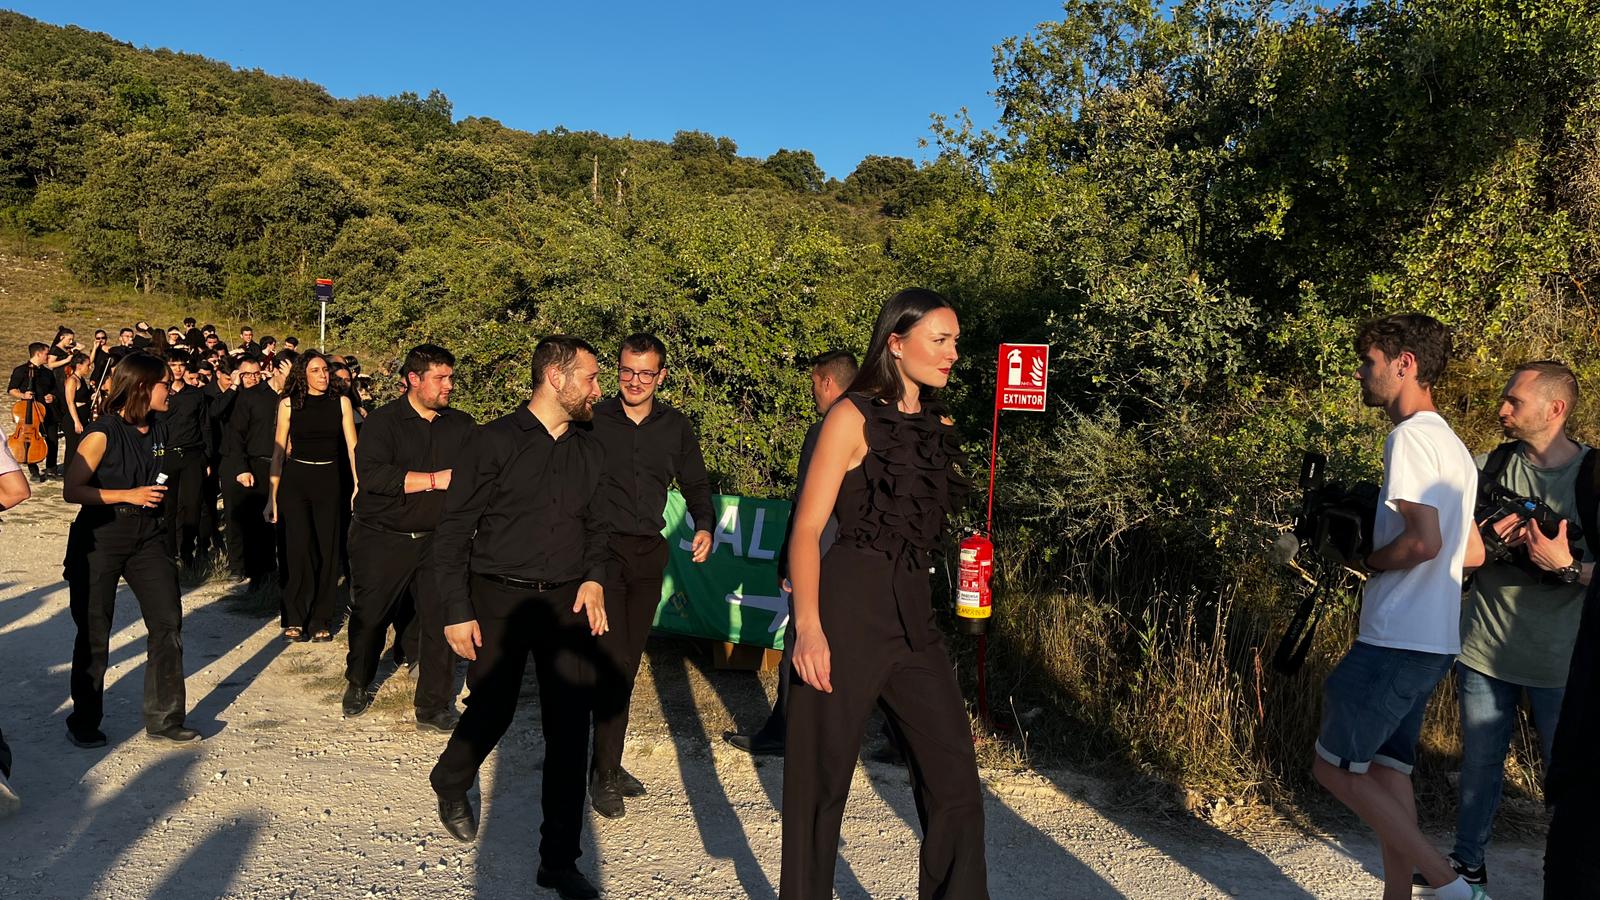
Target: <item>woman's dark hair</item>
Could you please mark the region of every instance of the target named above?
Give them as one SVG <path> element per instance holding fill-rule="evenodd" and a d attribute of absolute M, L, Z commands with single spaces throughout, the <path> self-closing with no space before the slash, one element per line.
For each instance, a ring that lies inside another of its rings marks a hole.
<path fill-rule="evenodd" d="M 153 355 L 164 356 L 167 351 L 169 346 L 167 340 L 166 331 L 159 329 L 152 329 L 148 332 L 151 344 L 149 350 Z"/>
<path fill-rule="evenodd" d="M 321 360 L 328 365 L 328 359 L 318 350 L 307 350 L 297 356 L 285 383 L 285 394 L 291 399 L 291 409 L 300 409 L 309 393 L 309 385 L 306 371 L 312 360 Z M 330 382 L 329 391 L 333 388 Z"/>
<path fill-rule="evenodd" d="M 58 346 L 64 336 L 75 336 L 74 330 L 64 325 L 59 325 L 54 338 L 51 342 L 52 346 Z"/>
<path fill-rule="evenodd" d="M 85 363 L 89 362 L 89 357 L 81 351 L 74 350 L 69 357 L 68 369 L 74 370 L 79 366 Z"/>
<path fill-rule="evenodd" d="M 119 415 L 128 423 L 137 423 L 145 419 L 149 413 L 151 396 L 155 385 L 169 382 L 170 375 L 167 365 L 161 358 L 146 352 L 136 352 L 124 357 L 117 365 L 110 393 L 105 402 L 105 411 Z"/>
<path fill-rule="evenodd" d="M 909 288 L 899 292 L 886 301 L 876 321 L 868 350 L 857 374 L 848 387 L 847 392 L 865 394 L 872 398 L 897 403 L 903 398 L 904 385 L 888 345 L 890 335 L 904 336 L 924 317 L 935 310 L 952 308 L 948 300 L 937 292 L 921 288 Z"/>

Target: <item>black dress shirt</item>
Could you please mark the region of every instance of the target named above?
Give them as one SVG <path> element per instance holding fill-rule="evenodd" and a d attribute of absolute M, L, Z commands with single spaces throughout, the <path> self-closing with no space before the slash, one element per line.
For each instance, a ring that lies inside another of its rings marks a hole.
<path fill-rule="evenodd" d="M 209 446 L 208 455 L 214 460 L 219 459 L 223 452 L 227 425 L 239 392 L 237 388 L 225 391 L 220 388 L 218 382 L 214 380 L 204 385 L 201 389 L 208 401 L 208 412 L 207 427 L 209 438 Z"/>
<path fill-rule="evenodd" d="M 37 402 L 44 403 L 44 397 L 48 394 L 53 395 L 58 393 L 56 374 L 45 366 L 34 366 L 30 363 L 25 363 L 13 369 L 7 390 L 32 391 Z"/>
<path fill-rule="evenodd" d="M 613 533 L 635 536 L 659 535 L 665 526 L 663 514 L 668 489 L 675 479 L 686 500 L 686 504 L 697 530 L 713 531 L 714 517 L 708 478 L 699 444 L 686 416 L 657 398 L 644 422 L 636 424 L 629 418 L 619 396 L 599 402 L 594 406 L 593 431 L 605 450 L 606 468 L 619 492 L 613 502 L 606 504 Z"/>
<path fill-rule="evenodd" d="M 405 394 L 372 412 L 365 421 L 356 449 L 356 469 L 360 486 L 354 502 L 354 516 L 360 522 L 379 529 L 401 532 L 427 532 L 435 529 L 444 515 L 446 491 L 439 490 L 405 493 L 405 480 L 407 471 L 430 472 L 456 468 L 477 425 L 465 412 L 449 408 L 439 410 L 431 422 L 419 415 Z"/>
<path fill-rule="evenodd" d="M 183 390 L 170 394 L 167 411 L 158 415 L 165 428 L 168 448 L 187 451 L 202 450 L 208 457 L 211 453 L 211 435 L 209 425 L 209 401 L 201 387 L 185 386 Z"/>
<path fill-rule="evenodd" d="M 246 389 L 242 387 L 233 392 L 237 394 L 224 437 L 224 464 L 229 472 L 235 475 L 249 470 L 249 461 L 254 458 L 270 458 L 274 451 L 276 419 L 280 396 L 263 380 L 254 388 Z"/>
<path fill-rule="evenodd" d="M 505 576 L 531 581 L 562 583 L 580 579 L 604 583 L 608 554 L 609 530 L 601 510 L 615 488 L 607 486 L 603 449 L 590 431 L 572 424 L 555 440 L 526 405 L 475 430 L 452 474 L 445 513 L 434 534 L 435 565 L 449 625 L 476 619 L 469 595 L 470 573 Z"/>

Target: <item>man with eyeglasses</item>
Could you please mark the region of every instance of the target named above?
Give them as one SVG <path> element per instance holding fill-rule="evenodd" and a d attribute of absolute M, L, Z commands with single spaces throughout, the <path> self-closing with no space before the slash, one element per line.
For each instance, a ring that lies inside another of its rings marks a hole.
<path fill-rule="evenodd" d="M 249 579 L 249 590 L 257 590 L 276 569 L 276 541 L 273 526 L 265 522 L 263 515 L 268 501 L 270 464 L 273 451 L 279 395 L 268 383 L 259 360 L 247 357 L 240 361 L 234 373 L 234 398 L 224 433 L 221 483 L 225 515 L 225 543 L 230 569 Z"/>
<path fill-rule="evenodd" d="M 602 512 L 609 520 L 611 563 L 604 593 L 610 631 L 600 636 L 594 715 L 594 744 L 590 778 L 590 803 L 599 815 L 614 819 L 625 814 L 624 798 L 644 795 L 645 786 L 622 768 L 622 753 L 635 677 L 659 602 L 668 554 L 663 513 L 668 488 L 675 480 L 684 495 L 696 529 L 692 546 L 693 560 L 703 562 L 711 555 L 713 512 L 708 478 L 699 444 L 687 417 L 655 397 L 666 376 L 666 347 L 654 334 L 634 334 L 622 342 L 618 369 L 619 395 L 595 404 L 593 430 L 606 452 L 606 470 L 621 492 Z"/>

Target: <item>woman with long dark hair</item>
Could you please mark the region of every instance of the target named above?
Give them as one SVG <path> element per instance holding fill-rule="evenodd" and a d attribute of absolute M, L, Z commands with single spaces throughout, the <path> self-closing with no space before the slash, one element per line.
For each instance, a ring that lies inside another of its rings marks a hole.
<path fill-rule="evenodd" d="M 144 727 L 150 736 L 180 742 L 200 740 L 200 733 L 185 726 L 185 699 L 181 635 L 182 613 L 176 565 L 166 550 L 160 509 L 166 489 L 159 481 L 164 444 L 163 428 L 150 414 L 166 410 L 170 375 L 165 363 L 152 355 L 134 352 L 117 365 L 117 375 L 102 416 L 85 430 L 62 486 L 65 501 L 83 505 L 69 532 L 64 574 L 69 586 L 71 613 L 77 628 L 71 671 L 72 712 L 67 717 L 69 740 L 81 747 L 103 747 L 108 740 L 101 730 L 104 682 L 118 581 L 125 578 L 136 598 L 148 633 L 143 708 Z"/>
<path fill-rule="evenodd" d="M 882 707 L 910 765 L 922 829 L 920 898 L 987 899 L 982 801 L 968 719 L 932 608 L 929 574 L 948 517 L 969 487 L 953 467 L 959 444 L 951 421 L 929 393 L 948 384 L 960 325 L 947 300 L 932 291 L 910 288 L 889 299 L 880 313 L 866 357 L 854 383 L 826 417 L 792 524 L 789 563 L 793 588 L 795 653 L 790 685 L 783 806 L 781 900 L 825 900 L 832 897 L 841 821 L 866 722 L 874 706 Z M 837 538 L 823 558 L 818 544 L 830 514 L 837 518 Z"/>
<path fill-rule="evenodd" d="M 90 382 L 92 362 L 90 357 L 79 351 L 72 352 L 62 393 L 65 416 L 63 423 L 66 446 L 63 463 L 69 466 L 76 454 L 82 438 L 93 419 L 93 388 Z"/>
<path fill-rule="evenodd" d="M 354 457 L 356 436 L 350 400 L 330 391 L 329 361 L 318 351 L 308 351 L 297 358 L 285 384 L 285 396 L 278 406 L 266 520 L 283 523 L 287 568 L 282 619 L 285 640 L 331 641 L 337 582 L 340 570 L 340 528 L 354 495 Z"/>

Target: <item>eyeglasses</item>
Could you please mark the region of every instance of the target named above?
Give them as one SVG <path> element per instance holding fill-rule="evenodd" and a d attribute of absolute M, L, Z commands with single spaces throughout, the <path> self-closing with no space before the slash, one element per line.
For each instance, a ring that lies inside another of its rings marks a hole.
<path fill-rule="evenodd" d="M 636 370 L 626 367 L 619 367 L 618 372 L 619 381 L 628 381 L 637 379 L 642 384 L 653 384 L 661 374 L 661 370 Z"/>

